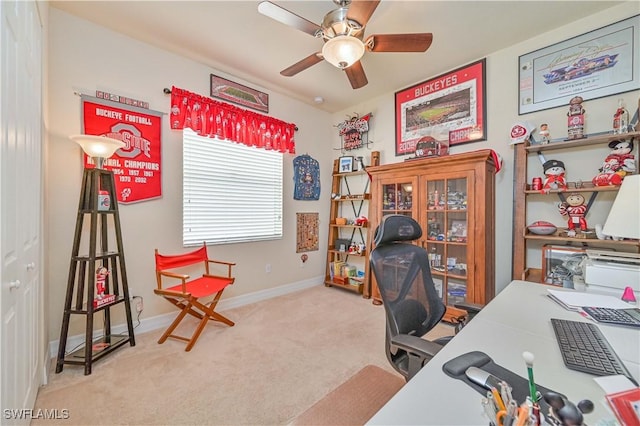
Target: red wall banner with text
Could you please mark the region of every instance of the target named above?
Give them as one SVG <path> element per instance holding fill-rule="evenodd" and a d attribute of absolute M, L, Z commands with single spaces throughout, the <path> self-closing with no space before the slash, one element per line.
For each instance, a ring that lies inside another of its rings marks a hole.
<path fill-rule="evenodd" d="M 106 161 L 104 168 L 110 170 L 114 173 L 116 191 L 119 203 L 132 203 L 161 197 L 162 193 L 161 182 L 161 125 L 162 113 L 135 107 L 125 107 L 120 103 L 89 97 L 82 95 L 83 128 L 84 134 L 104 136 L 120 140 L 127 145 L 119 150 Z M 84 154 L 84 165 L 88 168 L 95 166 L 93 160 Z"/>

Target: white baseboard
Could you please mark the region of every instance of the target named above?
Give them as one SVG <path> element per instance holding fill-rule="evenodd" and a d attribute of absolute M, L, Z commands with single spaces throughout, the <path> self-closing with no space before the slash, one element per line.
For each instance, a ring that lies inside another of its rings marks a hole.
<path fill-rule="evenodd" d="M 281 286 L 221 300 L 217 306 L 217 310 L 221 312 L 227 310 L 266 300 L 312 287 L 323 283 L 324 276 L 318 277 Z M 176 315 L 174 311 L 164 314 L 142 319 L 139 325 L 134 323 L 136 334 L 143 333 L 167 327 L 174 319 Z M 72 348 L 79 347 L 84 345 L 84 334 L 69 336 L 67 340 L 67 348 Z M 56 357 L 59 345 L 59 340 L 49 342 L 49 357 Z M 127 333 L 126 323 L 112 325 L 112 334 Z M 102 336 L 102 330 L 97 330 L 93 338 L 98 338 Z"/>

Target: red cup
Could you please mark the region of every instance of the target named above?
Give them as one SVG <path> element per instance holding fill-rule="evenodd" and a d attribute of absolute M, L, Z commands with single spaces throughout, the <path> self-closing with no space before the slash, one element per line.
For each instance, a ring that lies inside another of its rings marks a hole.
<path fill-rule="evenodd" d="M 542 188 L 542 178 L 540 177 L 534 177 L 532 181 L 532 189 L 535 190 L 541 190 Z"/>

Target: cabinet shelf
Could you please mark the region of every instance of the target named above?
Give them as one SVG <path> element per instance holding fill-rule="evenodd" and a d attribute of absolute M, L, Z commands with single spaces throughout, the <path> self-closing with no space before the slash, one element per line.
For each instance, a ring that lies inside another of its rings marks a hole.
<path fill-rule="evenodd" d="M 342 196 L 338 198 L 333 198 L 332 201 L 337 202 L 359 201 L 361 201 L 370 199 L 370 194 L 356 194 L 358 195 Z"/>
<path fill-rule="evenodd" d="M 95 255 L 91 256 L 87 254 L 80 255 L 74 256 L 74 260 L 79 261 L 88 261 L 92 258 L 97 260 L 102 259 L 119 256 L 119 252 L 111 251 L 107 252 L 97 253 Z"/>
<path fill-rule="evenodd" d="M 565 190 L 551 190 L 548 192 L 543 192 L 539 190 L 534 190 L 530 189 L 530 185 L 527 184 L 524 193 L 528 195 L 538 195 L 561 194 L 571 192 L 616 192 L 619 190 L 619 186 L 594 186 L 590 183 L 582 187 L 577 187 L 577 184 L 574 182 L 567 182 L 568 188 Z"/>
<path fill-rule="evenodd" d="M 341 251 L 334 248 L 327 250 L 331 253 L 347 256 L 358 256 L 365 257 L 369 254 L 366 250 L 361 253 L 351 253 L 347 251 Z"/>
<path fill-rule="evenodd" d="M 124 302 L 125 298 L 122 296 L 117 296 L 115 300 L 102 306 L 92 308 L 94 313 L 105 309 L 113 307 L 113 306 Z M 86 308 L 84 309 L 70 309 L 70 314 L 86 315 L 90 313 Z"/>
<path fill-rule="evenodd" d="M 623 139 L 635 138 L 640 137 L 640 132 L 631 132 L 624 134 L 615 134 L 609 133 L 590 136 L 582 139 L 553 142 L 546 144 L 535 144 L 524 147 L 527 152 L 537 152 L 588 146 L 592 145 L 607 144 L 612 141 Z"/>
<path fill-rule="evenodd" d="M 128 336 L 114 335 L 110 335 L 108 336 L 104 336 L 96 340 L 92 344 L 92 352 L 90 358 L 92 362 L 96 361 L 114 351 L 129 342 Z M 82 347 L 64 357 L 64 364 L 81 365 L 85 365 L 85 355 L 86 347 Z"/>
<path fill-rule="evenodd" d="M 603 240 L 596 238 L 589 238 L 571 237 L 559 234 L 561 232 L 567 232 L 567 228 L 560 228 L 555 234 L 549 235 L 540 235 L 531 233 L 527 231 L 524 236 L 525 239 L 545 241 L 555 242 L 584 244 L 597 245 L 601 245 L 624 246 L 640 248 L 640 242 L 637 240 Z"/>
<path fill-rule="evenodd" d="M 325 286 L 330 287 L 337 287 L 352 291 L 361 294 L 363 291 L 363 283 L 361 283 L 357 285 L 337 282 L 328 278 L 326 278 L 324 282 Z"/>

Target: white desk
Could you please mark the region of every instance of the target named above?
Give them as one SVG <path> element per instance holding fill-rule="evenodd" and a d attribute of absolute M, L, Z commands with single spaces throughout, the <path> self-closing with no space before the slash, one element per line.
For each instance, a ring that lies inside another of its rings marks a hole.
<path fill-rule="evenodd" d="M 565 310 L 546 296 L 549 286 L 521 281 L 513 281 L 492 301 L 409 382 L 369 420 L 368 425 L 488 425 L 488 420 L 482 413 L 480 394 L 462 381 L 447 376 L 442 370 L 442 365 L 451 359 L 467 352 L 478 350 L 486 353 L 498 364 L 526 378 L 528 373 L 521 353 L 528 351 L 535 355 L 534 377 L 537 384 L 565 394 L 574 404 L 583 399 L 591 399 L 595 405 L 594 412 L 585 416 L 585 422 L 592 425 L 603 419 L 611 419 L 613 415 L 608 410 L 604 394 L 592 375 L 567 369 L 564 365 L 549 318 L 558 318 L 579 321 L 588 321 L 578 313 Z M 640 382 L 640 330 L 631 328 L 598 324 L 600 329 L 636 380 Z"/>

